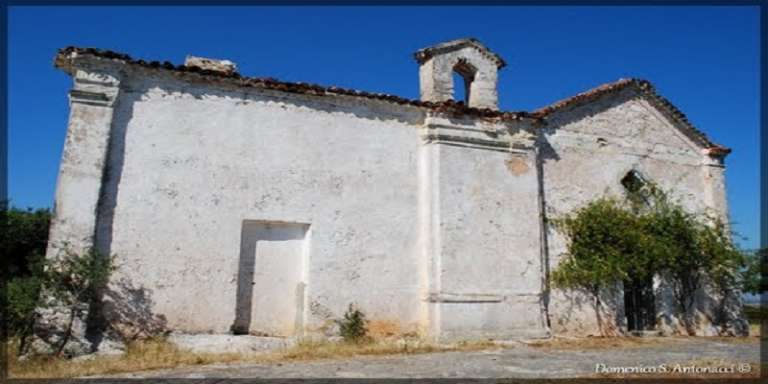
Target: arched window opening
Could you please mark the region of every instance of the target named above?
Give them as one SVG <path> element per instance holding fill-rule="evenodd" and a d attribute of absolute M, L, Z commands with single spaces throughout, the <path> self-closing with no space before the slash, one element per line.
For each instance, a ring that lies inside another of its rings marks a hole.
<path fill-rule="evenodd" d="M 642 190 L 648 183 L 644 177 L 636 170 L 631 170 L 621 179 L 621 183 L 629 193 L 636 193 Z"/>
<path fill-rule="evenodd" d="M 468 104 L 469 100 L 468 96 L 469 92 L 466 80 L 458 73 L 454 71 L 452 75 L 453 79 L 453 100 L 458 102 L 460 101 Z"/>
<path fill-rule="evenodd" d="M 639 172 L 635 170 L 631 170 L 621 179 L 621 183 L 624 187 L 630 200 L 637 202 L 639 202 L 648 207 L 652 205 L 653 190 L 653 185 Z"/>
<path fill-rule="evenodd" d="M 469 105 L 471 97 L 471 85 L 477 71 L 475 67 L 470 64 L 464 59 L 460 59 L 453 69 L 453 100 L 465 102 L 464 104 Z"/>

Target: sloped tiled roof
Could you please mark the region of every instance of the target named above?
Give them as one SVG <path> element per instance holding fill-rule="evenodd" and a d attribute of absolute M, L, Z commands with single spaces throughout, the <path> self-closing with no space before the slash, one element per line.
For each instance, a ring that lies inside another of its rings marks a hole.
<path fill-rule="evenodd" d="M 729 154 L 731 150 L 713 142 L 702 132 L 693 126 L 684 114 L 667 99 L 657 93 L 654 86 L 647 80 L 633 78 L 621 79 L 614 82 L 604 84 L 589 90 L 551 104 L 531 112 L 531 117 L 544 118 L 556 112 L 572 107 L 586 104 L 606 95 L 613 94 L 631 87 L 644 96 L 657 108 L 670 118 L 681 126 L 685 134 L 692 140 L 708 150 L 710 154 L 717 155 Z"/>
<path fill-rule="evenodd" d="M 731 150 L 709 140 L 705 134 L 697 129 L 689 122 L 684 114 L 665 98 L 657 94 L 651 82 L 640 79 L 621 79 L 615 82 L 605 84 L 554 103 L 531 112 L 521 111 L 502 111 L 467 107 L 463 102 L 447 101 L 437 103 L 410 99 L 388 94 L 374 93 L 331 86 L 327 87 L 309 83 L 280 81 L 272 78 L 245 77 L 236 72 L 226 73 L 203 69 L 193 66 L 175 65 L 169 62 L 149 61 L 134 59 L 127 54 L 93 48 L 67 47 L 59 50 L 55 60 L 55 66 L 66 69 L 70 62 L 79 56 L 89 56 L 152 69 L 170 71 L 181 74 L 195 74 L 212 81 L 220 81 L 239 86 L 260 88 L 292 93 L 315 95 L 342 95 L 383 101 L 403 105 L 409 105 L 451 115 L 502 120 L 515 120 L 528 119 L 543 121 L 548 116 L 561 110 L 593 101 L 600 97 L 632 87 L 645 96 L 659 109 L 681 125 L 686 135 L 713 155 L 727 155 Z M 470 41 L 474 39 L 461 39 Z"/>
<path fill-rule="evenodd" d="M 291 93 L 318 95 L 343 95 L 384 101 L 402 105 L 410 105 L 429 109 L 439 112 L 453 115 L 504 120 L 518 120 L 530 117 L 527 112 L 517 112 L 475 108 L 468 107 L 462 102 L 456 102 L 451 100 L 437 103 L 410 99 L 388 94 L 374 93 L 350 89 L 299 82 L 287 82 L 269 78 L 245 77 L 236 72 L 226 73 L 204 69 L 194 66 L 175 65 L 170 62 L 148 61 L 133 58 L 127 54 L 93 48 L 67 47 L 59 50 L 55 60 L 55 66 L 66 69 L 68 62 L 78 56 L 87 55 L 101 59 L 117 61 L 124 64 L 133 65 L 151 69 L 172 71 L 178 73 L 193 73 L 213 81 L 224 81 L 238 86 L 249 87 L 255 87 Z"/>

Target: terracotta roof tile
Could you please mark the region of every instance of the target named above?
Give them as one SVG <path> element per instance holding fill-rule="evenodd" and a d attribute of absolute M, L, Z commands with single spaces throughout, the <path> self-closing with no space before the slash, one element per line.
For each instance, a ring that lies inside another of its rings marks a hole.
<path fill-rule="evenodd" d="M 650 101 L 676 121 L 685 129 L 689 137 L 704 147 L 709 154 L 719 156 L 728 154 L 731 150 L 709 140 L 705 134 L 697 129 L 687 120 L 686 116 L 669 101 L 656 93 L 651 83 L 640 79 L 621 79 L 615 82 L 605 84 L 531 112 L 519 111 L 502 111 L 467 107 L 463 102 L 448 101 L 437 103 L 409 99 L 387 94 L 367 92 L 331 86 L 327 87 L 309 83 L 280 81 L 272 78 L 245 77 L 236 72 L 226 73 L 202 69 L 194 66 L 175 65 L 167 61 L 147 61 L 133 58 L 126 54 L 112 51 L 93 48 L 67 47 L 59 50 L 55 60 L 56 66 L 62 67 L 79 55 L 88 55 L 103 59 L 114 60 L 127 64 L 179 73 L 197 74 L 210 80 L 227 82 L 238 86 L 262 88 L 292 93 L 319 95 L 341 95 L 379 100 L 402 105 L 409 105 L 455 116 L 463 116 L 499 120 L 513 120 L 530 119 L 540 121 L 545 119 L 549 115 L 565 108 L 594 100 L 604 95 L 617 92 L 628 87 L 633 87 L 646 96 Z M 469 41 L 473 39 L 462 39 Z"/>
<path fill-rule="evenodd" d="M 474 108 L 468 107 L 462 102 L 448 101 L 437 103 L 415 100 L 387 94 L 366 92 L 357 90 L 299 82 L 285 82 L 270 78 L 245 77 L 236 72 L 232 73 L 226 73 L 202 69 L 194 66 L 175 65 L 167 61 L 162 62 L 134 59 L 126 54 L 93 48 L 67 47 L 58 51 L 55 62 L 58 67 L 62 67 L 76 56 L 81 55 L 88 55 L 103 59 L 108 59 L 131 65 L 136 65 L 146 68 L 159 69 L 171 71 L 178 73 L 194 73 L 205 77 L 210 80 L 225 81 L 239 86 L 250 87 L 256 87 L 292 93 L 319 95 L 343 95 L 384 101 L 402 105 L 409 105 L 428 109 L 455 116 L 463 116 L 502 120 L 518 120 L 526 118 L 530 118 L 528 112 L 516 112 Z"/>

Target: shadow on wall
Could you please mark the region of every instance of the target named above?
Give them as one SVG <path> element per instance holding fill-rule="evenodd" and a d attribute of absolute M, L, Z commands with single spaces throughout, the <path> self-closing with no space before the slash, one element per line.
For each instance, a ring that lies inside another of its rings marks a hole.
<path fill-rule="evenodd" d="M 122 175 L 125 158 L 125 146 L 127 126 L 133 117 L 134 104 L 141 98 L 139 94 L 122 91 L 114 108 L 114 116 L 109 139 L 106 160 L 106 164 L 102 178 L 102 182 L 97 209 L 96 228 L 94 243 L 99 252 L 104 255 L 112 255 L 112 240 L 115 210 L 117 203 L 118 190 Z"/>
<path fill-rule="evenodd" d="M 539 138 L 537 143 L 538 151 L 538 158 L 541 164 L 545 163 L 549 161 L 560 161 L 561 157 L 560 156 L 548 140 L 547 135 L 551 134 L 555 131 L 551 128 L 546 128 L 548 129 L 543 131 L 543 134 L 539 134 Z M 541 175 L 543 179 L 543 173 Z M 542 170 L 540 172 L 544 171 Z"/>
<path fill-rule="evenodd" d="M 654 294 L 655 298 L 656 314 L 656 326 L 662 334 L 669 335 L 679 335 L 686 334 L 685 328 L 678 318 L 678 310 L 677 303 L 673 294 L 672 287 L 669 282 L 669 278 L 664 276 L 660 276 L 656 278 L 656 286 Z"/>
<path fill-rule="evenodd" d="M 102 177 L 102 186 L 99 192 L 99 198 L 97 207 L 96 226 L 94 241 L 95 248 L 103 255 L 112 255 L 112 238 L 115 210 L 117 203 L 118 190 L 123 171 L 127 126 L 133 116 L 134 103 L 139 100 L 140 95 L 129 92 L 121 91 L 114 109 L 114 118 L 111 126 L 104 171 Z M 109 307 L 128 305 L 115 300 L 120 297 L 108 287 L 100 287 L 99 297 L 90 303 L 86 321 L 87 326 L 86 337 L 91 344 L 92 352 L 97 350 L 105 337 L 123 336 L 118 332 L 115 336 L 110 320 L 105 311 Z M 122 286 L 127 286 L 126 282 L 121 282 Z M 110 297 L 113 302 L 108 304 Z"/>
<path fill-rule="evenodd" d="M 709 284 L 705 284 L 703 288 L 697 291 L 695 308 L 701 315 L 696 317 L 699 322 L 702 320 L 712 326 L 719 336 L 749 336 L 749 323 L 744 316 L 743 303 L 741 296 L 741 291 L 737 289 L 729 289 L 722 291 L 716 289 Z M 697 328 L 701 328 L 701 324 L 697 324 Z"/>
<path fill-rule="evenodd" d="M 656 304 L 657 318 L 657 328 L 664 335 L 714 336 L 747 336 L 749 332 L 749 324 L 744 317 L 740 291 L 736 289 L 729 289 L 725 292 L 721 292 L 714 288 L 711 283 L 706 283 L 697 290 L 691 316 L 694 322 L 692 330 L 686 329 L 683 319 L 682 311 L 678 302 L 675 298 L 672 285 L 669 281 L 670 277 L 658 277 L 656 290 L 657 300 Z"/>
<path fill-rule="evenodd" d="M 554 290 L 565 299 L 563 300 L 558 300 L 558 307 L 555 312 L 556 319 L 556 323 L 559 329 L 555 330 L 556 333 L 566 333 L 569 331 L 568 327 L 574 324 L 573 313 L 580 313 L 583 311 L 584 303 L 586 297 L 584 293 L 572 291 L 573 290 Z"/>
<path fill-rule="evenodd" d="M 237 291 L 234 322 L 231 327 L 232 334 L 251 334 L 271 337 L 281 323 L 294 323 L 294 331 L 303 328 L 304 286 L 303 282 L 305 242 L 309 225 L 300 223 L 243 220 L 241 232 L 241 247 L 238 265 Z"/>
<path fill-rule="evenodd" d="M 601 308 L 598 319 L 596 303 L 593 296 L 584 290 L 574 289 L 555 289 L 553 293 L 557 294 L 556 305 L 551 312 L 555 334 L 568 335 L 615 336 L 622 335 L 626 327 L 626 319 L 624 318 L 623 301 L 621 290 L 605 288 L 600 294 Z M 600 329 L 598 324 L 602 324 L 602 333 Z"/>
<path fill-rule="evenodd" d="M 603 334 L 607 336 L 618 336 L 623 334 L 626 329 L 626 320 L 623 307 L 624 302 L 623 297 L 623 291 L 620 284 L 617 284 L 617 287 L 609 288 L 604 288 L 601 292 L 600 297 L 602 310 L 601 313 L 601 319 L 603 330 Z"/>
<path fill-rule="evenodd" d="M 671 285 L 666 279 L 657 278 L 654 285 L 655 324 L 646 330 L 659 332 L 660 335 L 671 336 L 676 335 L 699 336 L 747 336 L 749 332 L 749 323 L 745 320 L 739 291 L 734 289 L 726 292 L 719 292 L 708 285 L 697 292 L 693 312 L 693 333 L 689 333 L 681 319 L 682 315 L 678 304 L 674 297 Z M 555 290 L 557 297 L 557 306 L 553 311 L 553 331 L 557 334 L 598 334 L 594 299 L 584 290 Z M 601 296 L 602 305 L 601 320 L 605 336 L 616 336 L 628 334 L 628 323 L 624 303 L 623 287 L 611 289 L 606 289 Z"/>
<path fill-rule="evenodd" d="M 153 302 L 151 298 L 151 291 L 145 288 L 134 286 L 125 279 L 121 279 L 110 287 L 104 294 L 102 312 L 108 325 L 108 331 L 114 332 L 121 339 L 127 341 L 139 339 L 144 339 L 159 335 L 165 335 L 168 331 L 166 318 L 162 315 L 156 315 L 152 313 Z"/>

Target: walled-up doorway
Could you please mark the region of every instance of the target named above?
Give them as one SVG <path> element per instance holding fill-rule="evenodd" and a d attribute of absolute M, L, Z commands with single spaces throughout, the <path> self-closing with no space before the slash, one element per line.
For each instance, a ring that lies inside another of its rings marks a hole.
<path fill-rule="evenodd" d="M 309 224 L 255 221 L 244 221 L 241 233 L 241 248 L 239 262 L 235 320 L 232 328 L 233 334 L 247 334 L 263 336 L 294 336 L 303 329 L 304 299 L 307 280 L 306 271 L 308 255 L 307 238 Z"/>
<path fill-rule="evenodd" d="M 638 332 L 652 330 L 655 328 L 655 320 L 656 316 L 655 301 L 652 278 L 644 279 L 633 278 L 624 282 L 624 299 L 625 311 L 627 322 L 627 330 L 630 332 Z"/>

